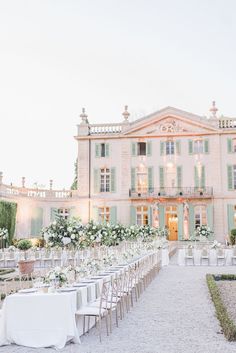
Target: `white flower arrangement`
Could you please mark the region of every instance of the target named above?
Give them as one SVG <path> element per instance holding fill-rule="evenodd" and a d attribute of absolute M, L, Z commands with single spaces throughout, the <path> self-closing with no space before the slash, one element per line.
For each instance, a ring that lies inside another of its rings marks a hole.
<path fill-rule="evenodd" d="M 83 226 L 78 220 L 74 219 L 65 219 L 62 217 L 58 217 L 50 226 L 43 229 L 42 231 L 42 235 L 46 242 L 49 247 L 71 247 L 75 248 L 78 247 L 81 234 L 83 231 Z"/>
<path fill-rule="evenodd" d="M 198 226 L 195 232 L 195 235 L 200 237 L 209 238 L 213 233 L 214 232 L 210 229 L 211 228 L 205 225 L 203 225 L 199 227 Z"/>
<path fill-rule="evenodd" d="M 0 238 L 6 240 L 8 237 L 8 230 L 5 228 L 0 228 Z"/>
<path fill-rule="evenodd" d="M 67 270 L 57 266 L 53 269 L 52 269 L 46 274 L 45 279 L 45 283 L 52 283 L 56 285 L 62 286 L 62 285 L 67 283 L 68 281 L 68 272 Z"/>

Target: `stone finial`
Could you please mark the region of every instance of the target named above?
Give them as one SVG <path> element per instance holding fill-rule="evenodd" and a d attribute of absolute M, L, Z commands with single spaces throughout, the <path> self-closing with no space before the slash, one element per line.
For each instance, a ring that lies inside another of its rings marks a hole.
<path fill-rule="evenodd" d="M 84 124 L 88 124 L 88 118 L 87 120 L 88 116 L 85 111 L 85 108 L 82 108 L 82 114 L 81 112 L 80 116 L 82 120 L 83 125 Z"/>
<path fill-rule="evenodd" d="M 50 184 L 50 190 L 52 190 L 53 186 L 53 180 L 51 178 L 49 182 Z"/>
<path fill-rule="evenodd" d="M 22 188 L 25 188 L 25 177 L 22 177 Z"/>
<path fill-rule="evenodd" d="M 125 121 L 127 122 L 130 115 L 130 113 L 128 111 L 128 105 L 125 105 L 124 109 L 125 109 L 123 113 L 122 114 L 124 118 Z"/>
<path fill-rule="evenodd" d="M 3 176 L 3 172 L 0 172 L 0 186 L 2 184 Z"/>
<path fill-rule="evenodd" d="M 212 103 L 212 108 L 211 106 L 210 111 L 212 114 L 211 118 L 212 116 L 212 118 L 216 118 L 216 114 L 218 110 L 218 107 L 217 109 L 216 104 L 214 100 Z"/>

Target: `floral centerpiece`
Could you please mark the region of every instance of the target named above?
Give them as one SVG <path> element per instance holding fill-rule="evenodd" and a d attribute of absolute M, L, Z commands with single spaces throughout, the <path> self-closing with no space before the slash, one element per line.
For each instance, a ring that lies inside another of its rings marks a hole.
<path fill-rule="evenodd" d="M 85 227 L 84 229 L 85 237 L 84 243 L 88 246 L 90 246 L 94 244 L 95 243 L 100 243 L 101 241 L 101 233 L 99 232 L 102 227 L 102 225 L 93 221 L 90 221 Z"/>
<path fill-rule="evenodd" d="M 205 225 L 203 225 L 199 227 L 198 226 L 195 232 L 195 236 L 200 237 L 200 239 L 205 239 L 205 240 L 210 238 L 213 233 L 213 232 L 210 228 Z"/>
<path fill-rule="evenodd" d="M 65 219 L 62 217 L 58 217 L 52 224 L 42 230 L 42 235 L 46 242 L 49 247 L 70 247 L 75 248 L 79 246 L 79 240 L 83 235 L 83 225 L 77 220 L 73 218 L 71 219 Z"/>
<path fill-rule="evenodd" d="M 5 242 L 3 242 L 8 240 L 8 234 L 9 236 L 8 231 L 6 228 L 0 228 L 0 237 L 1 247 L 2 249 L 5 245 L 4 246 Z"/>
<path fill-rule="evenodd" d="M 158 228 L 157 231 L 158 236 L 167 238 L 169 234 L 169 229 L 166 227 L 162 227 L 164 228 Z"/>
<path fill-rule="evenodd" d="M 154 228 L 149 226 L 149 225 L 139 226 L 139 237 L 141 237 L 144 242 L 152 241 L 157 235 L 157 230 Z"/>
<path fill-rule="evenodd" d="M 49 271 L 46 275 L 44 281 L 47 284 L 52 284 L 56 287 L 60 287 L 68 282 L 68 271 L 65 267 L 64 269 L 60 267 L 57 266 Z"/>

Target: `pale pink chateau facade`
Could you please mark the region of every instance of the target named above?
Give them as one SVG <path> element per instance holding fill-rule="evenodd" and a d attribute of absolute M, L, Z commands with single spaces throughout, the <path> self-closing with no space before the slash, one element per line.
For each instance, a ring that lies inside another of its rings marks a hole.
<path fill-rule="evenodd" d="M 148 224 L 158 227 L 168 226 L 171 240 L 187 239 L 193 234 L 196 227 L 206 223 L 214 232 L 215 238 L 222 242 L 231 229 L 236 228 L 236 118 L 218 117 L 216 108 L 213 102 L 210 118 L 203 117 L 174 108 L 168 107 L 130 123 L 127 106 L 123 114 L 123 121 L 118 124 L 89 124 L 87 115 L 83 111 L 76 138 L 78 145 L 78 190 L 53 190 L 52 181 L 48 190 L 27 189 L 23 178 L 21 187 L 5 185 L 0 174 L 0 199 L 16 201 L 18 205 L 16 235 L 20 237 L 30 237 L 39 235 L 41 227 L 48 225 L 53 219 L 56 209 L 65 217 L 72 215 L 80 217 L 84 223 L 92 219 L 99 222 L 106 221 L 127 224 Z"/>
<path fill-rule="evenodd" d="M 82 121 L 78 128 L 78 133 L 76 137 L 78 144 L 78 152 L 79 214 L 84 222 L 93 219 L 100 221 L 120 222 L 124 224 L 148 224 L 161 227 L 167 226 L 170 230 L 170 238 L 174 240 L 181 240 L 189 237 L 198 225 L 206 224 L 213 230 L 217 239 L 222 242 L 231 228 L 236 228 L 236 119 L 217 117 L 217 109 L 213 101 L 210 118 L 198 116 L 172 107 L 168 107 L 135 121 L 129 123 L 129 114 L 126 106 L 123 116 L 123 122 L 119 124 L 105 124 L 93 125 L 89 124 L 85 112 L 81 114 Z"/>

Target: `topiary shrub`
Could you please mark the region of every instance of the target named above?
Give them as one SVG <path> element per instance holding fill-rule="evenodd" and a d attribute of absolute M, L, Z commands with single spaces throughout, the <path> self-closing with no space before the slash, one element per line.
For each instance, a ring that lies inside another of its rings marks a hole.
<path fill-rule="evenodd" d="M 21 240 L 16 244 L 18 245 L 16 245 L 19 250 L 24 251 L 24 256 L 26 261 L 27 256 L 26 253 L 27 255 L 27 250 L 29 250 L 32 246 L 32 242 L 29 240 L 27 239 L 23 239 Z"/>
<path fill-rule="evenodd" d="M 236 229 L 232 229 L 231 232 L 230 236 L 230 240 L 232 245 L 235 245 L 236 235 Z"/>

